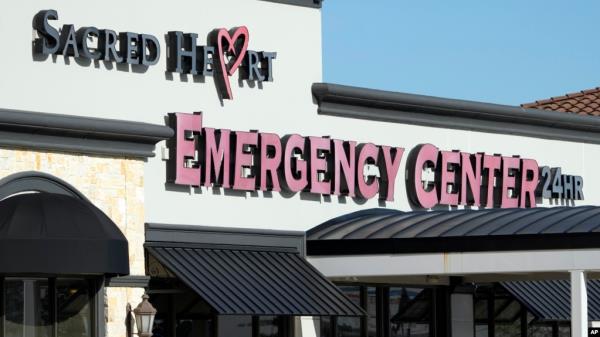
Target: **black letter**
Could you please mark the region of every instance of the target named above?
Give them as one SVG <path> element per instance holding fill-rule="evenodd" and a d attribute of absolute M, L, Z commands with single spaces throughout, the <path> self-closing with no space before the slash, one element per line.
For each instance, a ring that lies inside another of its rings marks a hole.
<path fill-rule="evenodd" d="M 574 181 L 574 176 L 568 175 L 562 175 L 563 185 L 563 189 L 562 198 L 565 199 L 574 199 L 575 194 Z"/>
<path fill-rule="evenodd" d="M 157 63 L 160 57 L 160 45 L 158 39 L 152 35 L 140 34 L 139 37 L 140 44 L 138 50 L 138 55 L 141 55 L 141 64 L 147 66 L 153 65 Z"/>
<path fill-rule="evenodd" d="M 128 32 L 123 32 L 119 34 L 120 49 L 121 55 L 125 63 L 132 64 L 139 64 L 138 45 L 137 39 L 138 35 L 134 33 Z"/>
<path fill-rule="evenodd" d="M 258 53 L 254 51 L 248 50 L 245 62 L 247 67 L 242 73 L 245 78 L 251 81 L 264 81 L 266 77 L 261 74 L 259 64 L 260 62 Z"/>
<path fill-rule="evenodd" d="M 48 20 L 57 20 L 58 16 L 56 10 L 42 10 L 35 15 L 33 28 L 37 30 L 40 37 L 34 40 L 34 52 L 49 55 L 57 52 L 59 47 L 58 40 L 59 42 L 59 34 L 57 30 L 48 23 Z"/>
<path fill-rule="evenodd" d="M 98 46 L 103 56 L 103 61 L 114 61 L 120 64 L 123 60 L 119 55 L 116 50 L 115 46 L 117 42 L 117 35 L 114 31 L 110 30 L 101 30 L 99 39 Z"/>
<path fill-rule="evenodd" d="M 583 192 L 583 178 L 580 176 L 576 176 L 574 177 L 575 181 L 575 200 L 582 200 L 584 199 Z"/>
<path fill-rule="evenodd" d="M 191 34 L 184 34 L 179 31 L 172 31 L 168 33 L 168 51 L 167 67 L 168 71 L 182 73 L 188 73 L 193 75 L 197 75 L 196 66 L 196 44 L 197 34 L 189 33 Z"/>
<path fill-rule="evenodd" d="M 202 59 L 198 61 L 201 68 L 200 74 L 203 76 L 213 76 L 213 63 L 214 47 L 210 46 L 197 46 L 197 54 L 202 55 Z"/>
<path fill-rule="evenodd" d="M 83 27 L 78 29 L 76 34 L 79 48 L 81 52 L 81 56 L 89 59 L 96 60 L 101 57 L 97 47 L 92 53 L 89 48 L 87 41 L 88 36 L 92 36 L 98 38 L 99 32 L 96 27 Z"/>
<path fill-rule="evenodd" d="M 78 53 L 76 37 L 74 27 L 73 25 L 68 24 L 63 26 L 60 36 L 60 47 L 58 53 L 66 56 L 70 56 L 79 57 L 79 53 Z"/>
<path fill-rule="evenodd" d="M 273 76 L 272 63 L 273 59 L 275 59 L 277 55 L 277 53 L 273 52 L 262 52 L 260 53 L 263 59 L 261 63 L 262 68 L 265 73 L 266 81 L 271 82 L 273 81 Z"/>

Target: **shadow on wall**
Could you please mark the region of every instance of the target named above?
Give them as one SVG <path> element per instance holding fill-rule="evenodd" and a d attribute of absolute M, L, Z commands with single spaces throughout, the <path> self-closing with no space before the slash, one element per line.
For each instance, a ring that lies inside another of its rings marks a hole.
<path fill-rule="evenodd" d="M 298 195 L 300 200 L 304 201 L 322 203 L 332 203 L 336 202 L 340 204 L 347 204 L 350 198 L 355 205 L 364 205 L 367 201 L 366 199 L 357 197 L 337 196 L 316 194 L 309 192 L 292 192 L 283 190 L 279 192 L 267 191 L 243 191 L 220 187 L 210 186 L 212 187 L 202 187 L 184 186 L 166 182 L 164 185 L 166 191 L 182 193 L 193 195 L 211 194 L 212 195 L 222 195 L 230 197 L 249 198 L 273 198 L 273 194 L 276 193 L 286 199 L 290 199 Z M 388 203 L 384 200 L 378 199 L 379 207 L 387 207 Z"/>
<path fill-rule="evenodd" d="M 80 57 L 75 57 L 71 55 L 48 55 L 38 54 L 33 51 L 32 54 L 32 59 L 37 62 L 45 62 L 49 57 L 54 64 L 62 62 L 65 65 L 71 65 L 71 57 L 77 65 L 84 67 L 89 67 L 93 64 L 94 68 L 98 69 L 102 67 L 107 70 L 111 70 L 116 69 L 117 71 L 137 73 L 141 74 L 146 73 L 149 67 L 147 66 L 136 64 L 128 64 L 118 63 L 116 64 L 112 61 L 96 60 L 92 60 Z"/>

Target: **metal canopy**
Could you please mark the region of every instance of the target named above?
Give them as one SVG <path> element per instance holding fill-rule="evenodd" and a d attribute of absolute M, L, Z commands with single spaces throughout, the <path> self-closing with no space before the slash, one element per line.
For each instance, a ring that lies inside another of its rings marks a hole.
<path fill-rule="evenodd" d="M 330 282 L 295 251 L 270 249 L 266 250 L 248 248 L 242 249 L 217 247 L 195 246 L 179 244 L 147 243 L 146 248 L 155 258 L 208 303 L 220 315 L 282 315 L 305 316 L 365 316 L 364 311 L 347 299 L 339 289 Z"/>
<path fill-rule="evenodd" d="M 352 213 L 335 218 L 307 231 L 307 248 L 309 256 L 328 255 L 388 254 L 440 252 L 469 252 L 492 251 L 600 248 L 600 207 L 592 206 L 574 207 L 532 208 L 528 209 L 499 209 L 439 211 L 421 211 L 405 212 L 387 209 L 371 209 Z"/>
<path fill-rule="evenodd" d="M 521 281 L 501 282 L 501 285 L 505 288 L 534 314 L 538 319 L 552 321 L 567 321 L 571 320 L 570 282 L 567 280 L 546 280 L 542 281 Z M 600 320 L 600 281 L 596 280 L 591 280 L 587 282 L 588 300 L 588 316 L 590 320 Z"/>
<path fill-rule="evenodd" d="M 29 193 L 16 195 L 0 201 L 0 273 L 7 274 L 98 275 L 129 275 L 129 257 L 127 240 L 119 229 L 104 213 L 87 201 L 62 194 L 44 193 Z"/>

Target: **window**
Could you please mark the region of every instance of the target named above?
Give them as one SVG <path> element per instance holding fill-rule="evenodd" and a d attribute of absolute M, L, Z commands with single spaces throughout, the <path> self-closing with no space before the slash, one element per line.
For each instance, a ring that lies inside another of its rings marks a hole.
<path fill-rule="evenodd" d="M 337 320 L 336 333 L 337 331 L 337 337 L 362 337 L 362 324 L 360 317 L 338 317 Z M 353 302 L 360 306 L 361 306 L 361 286 L 340 286 L 340 288 L 345 295 Z"/>
<path fill-rule="evenodd" d="M 334 317 L 330 316 L 322 316 L 324 317 L 320 317 L 320 336 L 323 337 L 332 337 L 334 333 L 333 328 L 334 321 Z"/>
<path fill-rule="evenodd" d="M 3 279 L 3 308 L 5 313 L 3 323 L 4 329 L 0 331 L 0 336 L 5 337 L 96 337 L 96 321 L 93 316 L 93 303 L 95 303 L 96 286 L 93 280 L 73 278 L 10 278 Z"/>
<path fill-rule="evenodd" d="M 218 332 L 217 336 L 222 337 L 228 336 L 245 337 L 252 337 L 252 316 L 220 316 L 218 320 Z"/>
<path fill-rule="evenodd" d="M 428 337 L 430 333 L 430 329 L 431 311 L 432 307 L 431 303 L 432 297 L 430 289 L 398 287 L 391 287 L 389 292 L 390 332 L 390 337 Z"/>
<path fill-rule="evenodd" d="M 366 290 L 367 293 L 366 310 L 368 314 L 367 323 L 367 337 L 377 337 L 377 288 L 375 287 L 367 287 Z"/>
<path fill-rule="evenodd" d="M 537 322 L 535 318 L 532 314 L 528 312 L 527 315 L 527 337 L 540 337 L 553 336 L 553 328 L 552 323 L 542 322 Z"/>
<path fill-rule="evenodd" d="M 484 295 L 476 294 L 474 298 L 474 309 L 475 331 L 475 337 L 488 337 L 489 328 L 488 325 L 488 297 L 486 293 L 484 297 Z"/>
<path fill-rule="evenodd" d="M 541 320 L 537 318 L 530 312 L 515 298 L 503 288 L 495 285 L 478 286 L 474 299 L 475 337 L 485 337 L 489 336 L 502 337 L 547 337 L 551 336 L 564 337 L 570 337 L 570 328 L 568 323 L 555 321 Z"/>
<path fill-rule="evenodd" d="M 285 337 L 292 336 L 291 327 L 289 317 L 281 316 L 218 316 L 218 337 L 229 337 L 233 336 L 238 337 Z M 199 335 L 195 335 L 192 337 L 201 336 Z"/>
<path fill-rule="evenodd" d="M 397 287 L 356 285 L 340 285 L 339 287 L 350 300 L 359 305 L 369 314 L 364 320 L 359 317 L 321 317 L 320 322 L 321 337 L 429 337 L 433 331 L 431 327 L 433 304 L 433 288 Z"/>
<path fill-rule="evenodd" d="M 549 336 L 566 337 L 570 337 L 570 324 L 562 322 L 542 321 L 537 320 L 530 312 L 527 312 L 527 337 L 545 337 Z"/>
<path fill-rule="evenodd" d="M 558 336 L 561 337 L 569 337 L 571 336 L 570 325 L 566 325 L 566 324 L 564 325 L 559 325 L 558 328 Z"/>
<path fill-rule="evenodd" d="M 56 286 L 57 328 L 57 336 L 92 337 L 92 320 L 90 300 L 92 295 L 88 280 L 78 279 L 56 279 Z"/>
<path fill-rule="evenodd" d="M 48 282 L 46 279 L 28 279 L 24 280 L 16 279 L 7 279 L 5 283 L 5 337 L 51 337 L 52 331 Z"/>
<path fill-rule="evenodd" d="M 495 315 L 495 337 L 521 337 L 521 305 L 514 299 L 510 297 L 506 298 L 496 298 L 494 303 Z"/>
<path fill-rule="evenodd" d="M 255 324 L 259 325 L 257 326 L 258 331 L 258 337 L 279 337 L 282 332 L 282 325 L 283 317 L 273 316 L 257 316 Z"/>
<path fill-rule="evenodd" d="M 217 315 L 207 302 L 189 289 L 176 284 L 174 289 L 167 289 L 167 283 L 156 283 L 166 288 L 150 290 L 150 301 L 157 310 L 153 328 L 153 337 L 228 337 L 232 336 L 239 337 L 287 337 L 293 335 L 291 318 L 286 316 L 262 316 L 240 315 Z"/>

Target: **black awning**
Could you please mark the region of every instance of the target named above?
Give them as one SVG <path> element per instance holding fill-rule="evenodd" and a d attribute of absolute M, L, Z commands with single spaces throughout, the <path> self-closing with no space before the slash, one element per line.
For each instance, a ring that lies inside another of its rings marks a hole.
<path fill-rule="evenodd" d="M 562 207 L 521 209 L 517 208 L 505 209 L 422 211 L 405 212 L 391 209 L 368 209 L 340 216 L 311 229 L 307 233 L 307 255 L 403 254 L 408 253 L 489 251 L 600 248 L 600 206 L 579 206 L 577 207 Z"/>
<path fill-rule="evenodd" d="M 343 295 L 343 293 L 296 252 L 252 249 L 231 249 L 168 245 L 169 244 L 146 244 L 148 251 L 162 264 L 206 301 L 220 315 L 281 315 L 304 316 L 363 316 L 364 312 Z"/>
<path fill-rule="evenodd" d="M 115 224 L 101 211 L 87 201 L 64 195 L 49 193 L 31 193 L 16 195 L 0 201 L 0 274 L 52 274 L 125 275 L 129 274 L 129 260 L 127 240 Z"/>
<path fill-rule="evenodd" d="M 567 280 L 544 280 L 542 281 L 521 281 L 501 282 L 501 285 L 524 305 L 534 316 L 540 320 L 551 321 L 568 321 L 571 319 L 570 308 L 570 282 Z M 588 316 L 590 320 L 600 320 L 600 281 L 596 280 L 590 280 L 587 282 L 588 300 Z"/>

